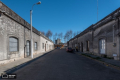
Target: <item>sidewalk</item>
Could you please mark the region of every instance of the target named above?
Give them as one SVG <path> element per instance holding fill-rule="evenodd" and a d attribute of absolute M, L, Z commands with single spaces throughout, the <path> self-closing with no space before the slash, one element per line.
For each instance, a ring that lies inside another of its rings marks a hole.
<path fill-rule="evenodd" d="M 105 58 L 98 56 L 92 54 L 79 52 L 74 52 L 77 54 L 82 55 L 97 61 L 102 63 L 108 66 L 116 68 L 120 70 L 120 61 L 118 60 L 111 59 Z"/>
<path fill-rule="evenodd" d="M 17 60 L 13 62 L 8 63 L 3 65 L 0 65 L 0 75 L 1 77 L 1 73 L 8 73 L 20 68 L 30 63 L 38 58 L 42 57 L 43 56 L 49 52 L 53 51 L 55 49 L 52 50 L 38 54 L 34 55 L 34 58 L 32 60 L 31 57 L 29 57 Z"/>

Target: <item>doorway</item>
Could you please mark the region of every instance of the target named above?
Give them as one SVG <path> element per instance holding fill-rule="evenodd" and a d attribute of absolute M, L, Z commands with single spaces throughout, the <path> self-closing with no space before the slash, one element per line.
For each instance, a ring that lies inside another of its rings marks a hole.
<path fill-rule="evenodd" d="M 89 41 L 86 41 L 86 51 L 89 51 Z"/>
<path fill-rule="evenodd" d="M 26 57 L 30 56 L 30 41 L 28 39 L 26 42 Z"/>
<path fill-rule="evenodd" d="M 99 42 L 99 48 L 100 54 L 105 54 L 105 39 L 100 39 Z"/>
<path fill-rule="evenodd" d="M 81 41 L 81 52 L 83 52 L 83 43 Z"/>

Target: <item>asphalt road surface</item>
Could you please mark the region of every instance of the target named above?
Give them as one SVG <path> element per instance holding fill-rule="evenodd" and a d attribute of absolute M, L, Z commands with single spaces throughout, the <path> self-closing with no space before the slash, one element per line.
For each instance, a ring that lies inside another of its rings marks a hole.
<path fill-rule="evenodd" d="M 13 73 L 17 74 L 17 80 L 120 80 L 120 71 L 110 68 L 104 65 L 93 60 L 92 60 L 80 55 L 66 52 L 65 49 L 55 49 L 55 50 L 38 59 Z M 10 78 L 9 80 L 11 80 Z"/>

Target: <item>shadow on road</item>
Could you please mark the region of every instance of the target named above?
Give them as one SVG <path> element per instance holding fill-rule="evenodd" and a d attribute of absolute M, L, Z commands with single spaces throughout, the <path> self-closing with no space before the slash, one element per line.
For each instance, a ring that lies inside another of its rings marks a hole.
<path fill-rule="evenodd" d="M 21 64 L 12 68 L 5 71 L 3 71 L 7 74 L 11 74 L 19 69 L 20 69 L 26 66 L 27 65 L 28 65 L 35 61 L 39 59 L 52 52 L 53 51 L 55 50 L 53 50 L 51 51 L 46 53 L 40 56 L 29 61 Z M 0 75 L 0 77 L 1 77 L 1 76 Z"/>

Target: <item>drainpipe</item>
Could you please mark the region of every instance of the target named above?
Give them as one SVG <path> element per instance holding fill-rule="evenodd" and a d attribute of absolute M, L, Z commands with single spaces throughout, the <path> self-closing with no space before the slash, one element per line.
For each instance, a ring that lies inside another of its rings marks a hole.
<path fill-rule="evenodd" d="M 118 44 L 117 48 L 118 60 L 120 60 L 120 39 L 118 35 L 117 36 L 117 40 Z M 119 31 L 119 16 L 118 19 L 118 27 L 117 34 Z"/>
<path fill-rule="evenodd" d="M 26 46 L 25 43 L 26 45 L 25 41 L 26 43 L 25 39 L 26 41 L 25 36 L 25 26 L 24 29 L 24 59 L 25 57 L 25 53 L 26 49 L 25 51 Z"/>
<path fill-rule="evenodd" d="M 117 48 L 117 54 L 113 54 L 115 58 L 115 60 L 116 60 L 120 59 L 119 55 L 120 57 L 119 50 L 119 44 L 118 44 L 116 48 Z M 113 44 L 114 48 L 116 45 L 115 40 L 114 42 L 115 32 L 115 23 L 113 26 Z M 118 33 L 119 27 L 119 17 L 118 20 L 118 24 L 117 22 L 118 26 L 117 29 L 118 27 L 117 33 Z M 119 40 L 118 35 L 117 36 L 117 43 L 119 43 Z M 114 20 L 116 19 L 115 17 Z"/>
<path fill-rule="evenodd" d="M 114 44 L 114 29 L 115 23 L 113 26 L 113 46 Z"/>
<path fill-rule="evenodd" d="M 115 23 L 113 26 L 113 46 L 115 47 L 116 46 L 114 42 L 114 37 L 115 33 L 114 35 L 115 30 L 114 32 Z M 115 20 L 116 23 L 116 17 L 114 15 L 112 19 Z"/>

